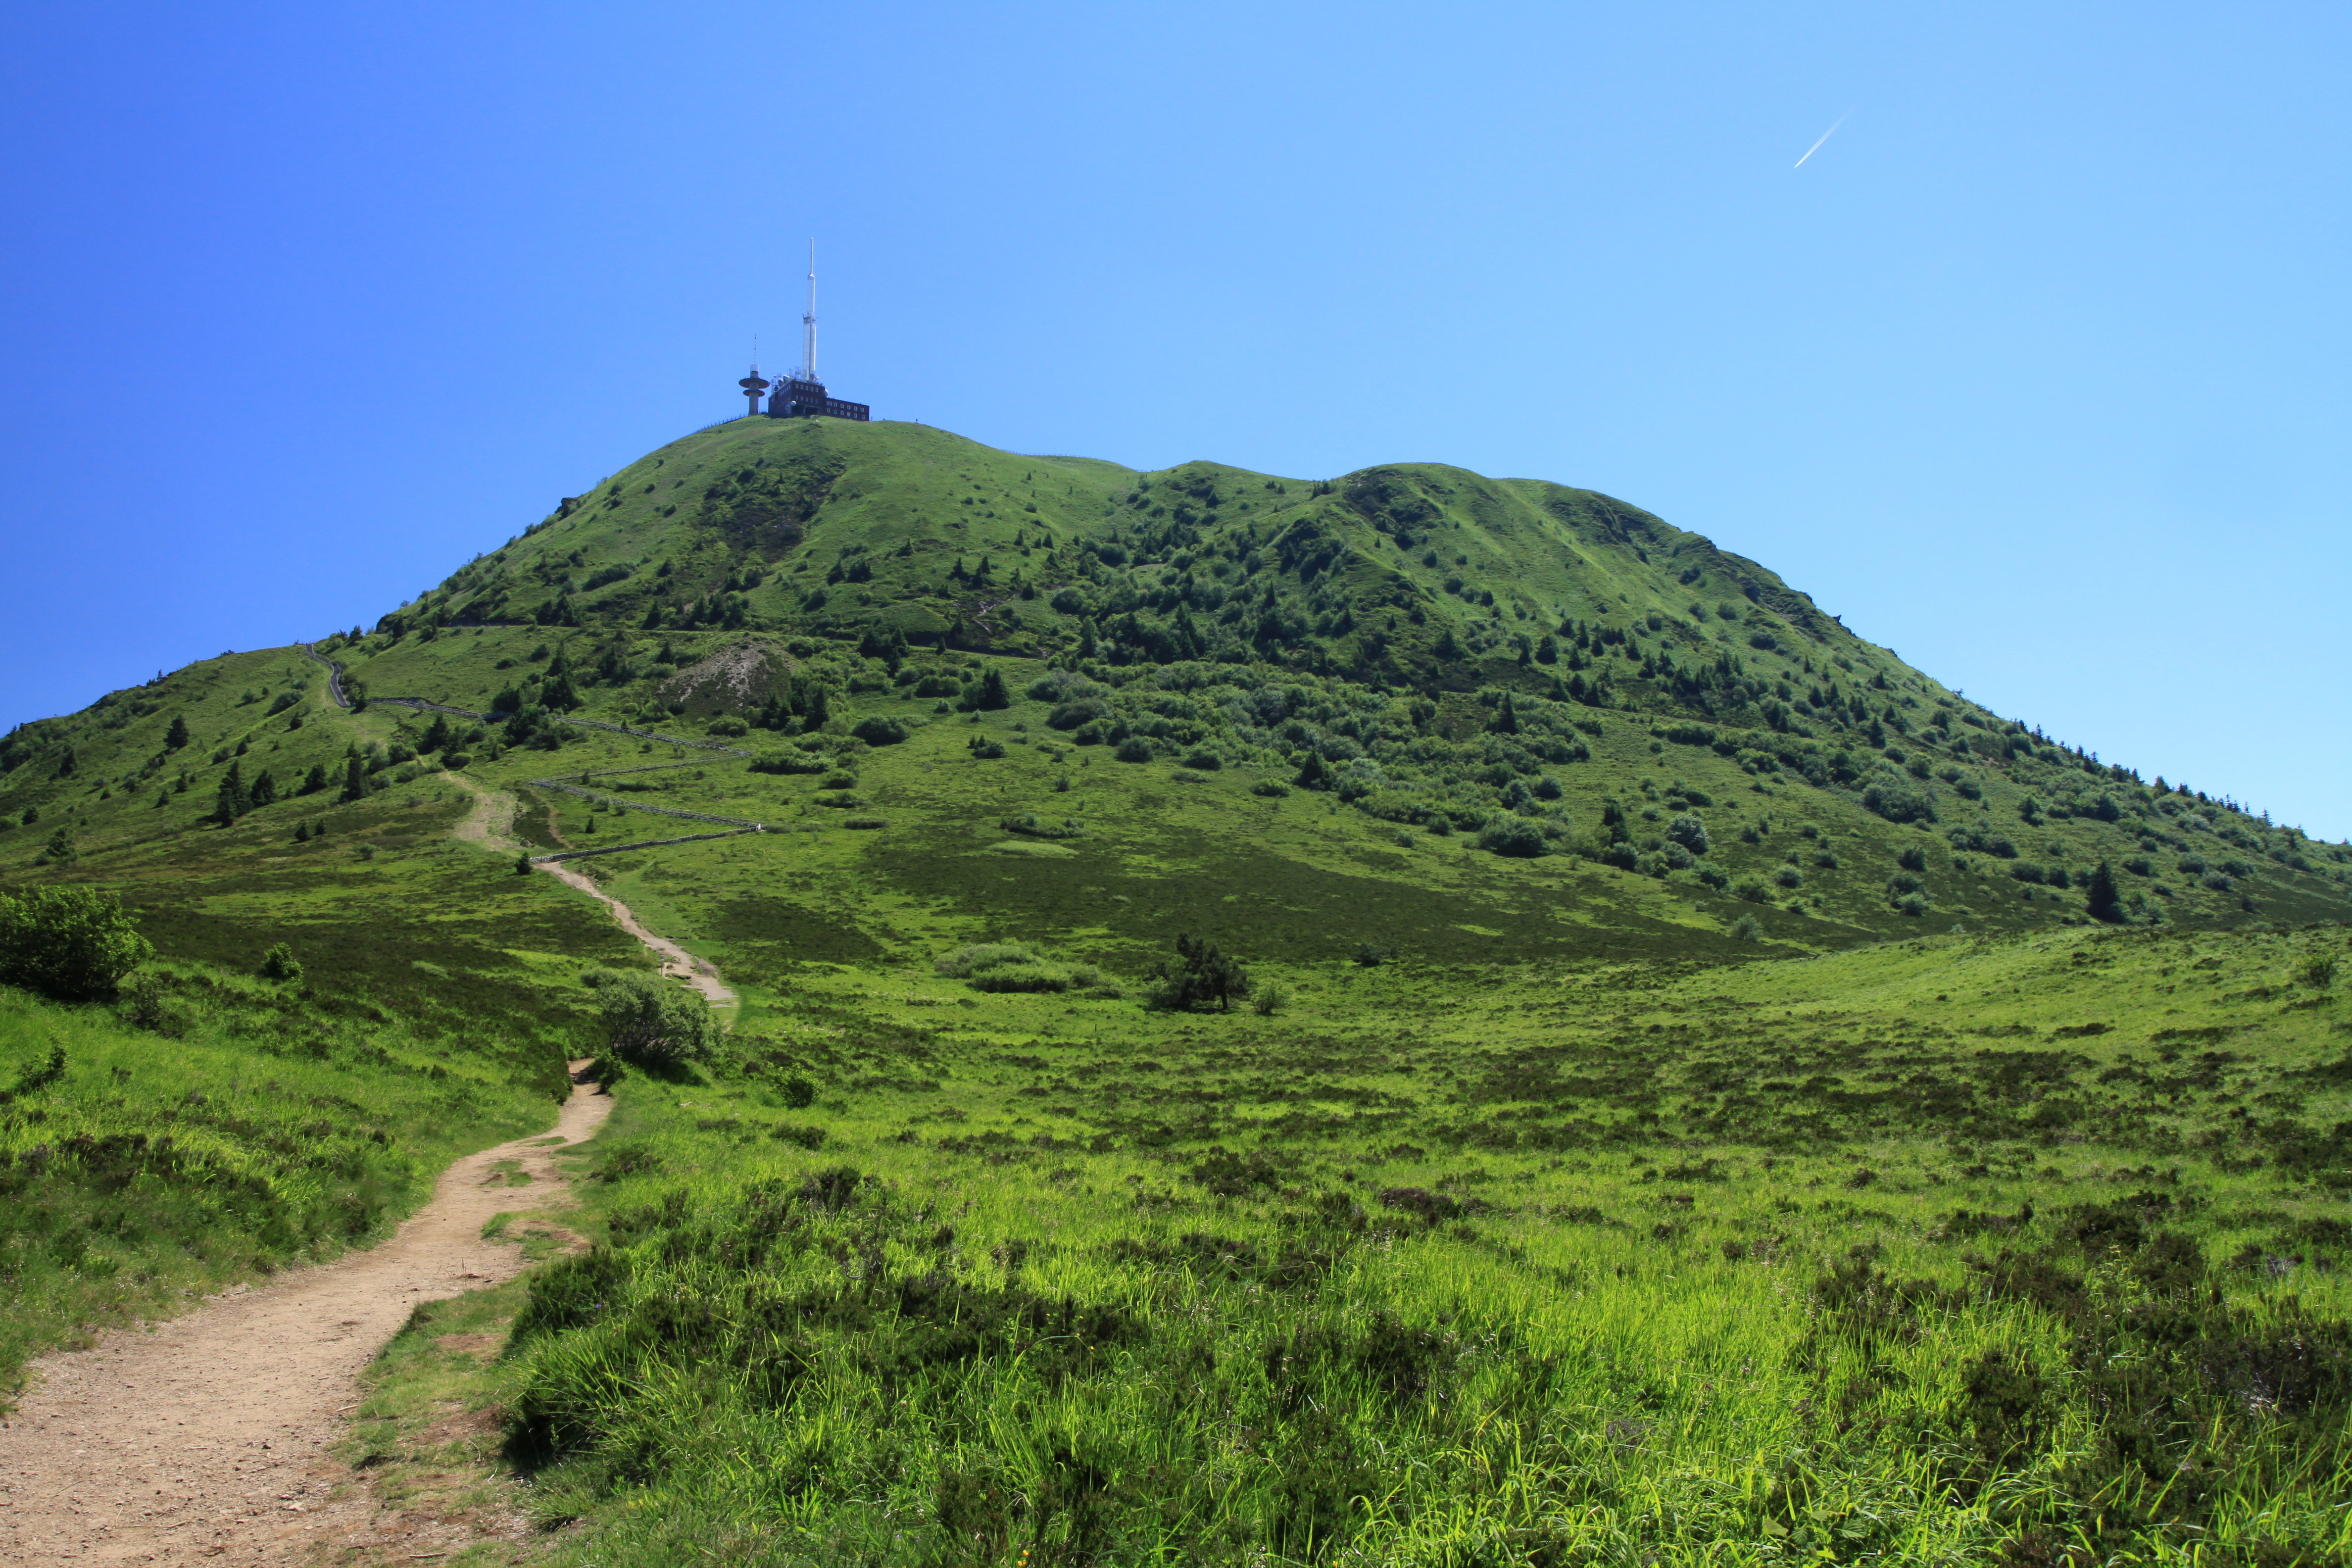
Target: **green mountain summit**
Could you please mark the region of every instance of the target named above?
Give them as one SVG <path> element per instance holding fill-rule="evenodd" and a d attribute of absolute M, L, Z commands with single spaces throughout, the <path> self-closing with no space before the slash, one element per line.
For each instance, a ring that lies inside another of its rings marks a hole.
<path fill-rule="evenodd" d="M 586 1057 L 614 1110 L 594 1140 L 562 1149 L 577 1209 L 524 1193 L 486 1229 L 548 1255 L 523 1280 L 409 1310 L 350 1434 L 383 1541 L 522 1512 L 551 1530 L 517 1548 L 550 1563 L 793 1563 L 2341 1562 L 2351 1404 L 2352 1076 L 2339 1001 L 2352 851 L 2052 740 L 1867 645 L 1768 570 L 1600 493 L 1418 463 L 1309 481 L 1195 462 L 1160 472 L 995 451 L 928 427 L 822 417 L 722 423 L 649 454 L 365 629 L 202 662 L 0 741 L 0 1398 L 30 1352 L 384 1234 L 454 1153 L 532 1131 Z"/>
<path fill-rule="evenodd" d="M 1191 923 L 1276 957 L 1375 948 L 1439 956 L 1733 952 L 1752 939 L 1813 948 L 1927 931 L 2343 918 L 2352 856 L 2210 797 L 2094 758 L 1969 701 L 1853 633 L 1769 570 L 1600 492 L 1414 463 L 1306 481 L 1200 461 L 1150 474 L 1092 459 L 1010 455 L 919 424 L 747 417 L 698 431 L 633 463 L 363 632 L 210 662 L 10 734 L 0 750 L 0 799 L 18 864 L 74 855 L 78 876 L 125 876 L 272 833 L 466 756 L 467 778 L 515 785 L 553 849 L 568 797 L 522 782 L 618 765 L 641 745 L 580 719 L 716 742 L 751 756 L 593 792 L 775 826 L 886 821 L 887 831 L 814 841 L 767 834 L 723 877 L 684 851 L 639 874 L 668 879 L 747 978 L 802 953 L 918 941 L 908 908 L 944 898 L 972 932 L 1086 939 L 1109 963 Z M 326 658 L 361 698 L 424 700 L 460 712 L 371 707 L 369 741 L 304 725 L 327 709 Z M 780 879 L 827 882 L 821 900 L 753 896 Z M 1058 837 L 1001 825 L 1067 820 Z M 825 773 L 855 773 L 856 788 L 816 789 Z"/>

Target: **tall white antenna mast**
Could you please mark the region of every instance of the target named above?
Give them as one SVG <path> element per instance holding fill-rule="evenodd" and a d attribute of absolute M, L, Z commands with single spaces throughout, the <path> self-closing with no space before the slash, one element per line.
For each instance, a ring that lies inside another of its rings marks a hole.
<path fill-rule="evenodd" d="M 816 362 L 816 321 L 814 308 L 816 279 L 814 250 L 814 240 L 810 241 L 810 258 L 807 280 L 807 311 L 803 318 L 803 377 L 813 382 L 817 379 Z"/>

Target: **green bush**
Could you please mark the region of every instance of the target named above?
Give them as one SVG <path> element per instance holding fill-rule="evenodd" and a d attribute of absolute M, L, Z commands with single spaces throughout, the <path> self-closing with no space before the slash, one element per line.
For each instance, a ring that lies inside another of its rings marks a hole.
<path fill-rule="evenodd" d="M 1516 817 L 1498 817 L 1488 822 L 1481 830 L 1477 841 L 1479 847 L 1497 855 L 1511 858 L 1538 858 L 1548 853 L 1549 846 L 1542 834 L 1534 823 Z"/>
<path fill-rule="evenodd" d="M 961 706 L 973 710 L 996 710 L 1010 707 L 1012 700 L 1001 671 L 992 667 L 984 670 L 980 679 L 961 688 Z"/>
<path fill-rule="evenodd" d="M 769 774 L 809 774 L 827 772 L 831 764 L 822 756 L 794 750 L 767 750 L 754 756 L 747 765 L 750 772 Z"/>
<path fill-rule="evenodd" d="M 1214 942 L 1187 935 L 1178 937 L 1176 962 L 1159 965 L 1154 976 L 1157 983 L 1147 1000 L 1155 1008 L 1183 1011 L 1214 1002 L 1220 1011 L 1229 1010 L 1232 1001 L 1250 994 L 1248 973 L 1239 961 L 1223 952 Z"/>
<path fill-rule="evenodd" d="M 614 972 L 603 976 L 598 987 L 600 1013 L 612 1050 L 626 1060 L 648 1067 L 669 1067 L 709 1058 L 715 1050 L 719 1028 L 710 1008 L 699 995 L 662 977 L 633 972 Z"/>
<path fill-rule="evenodd" d="M 281 942 L 274 944 L 265 952 L 259 971 L 263 977 L 276 982 L 299 983 L 304 975 L 303 967 L 288 943 Z"/>
<path fill-rule="evenodd" d="M 1863 800 L 1865 808 L 1891 822 L 1935 821 L 1936 816 L 1931 797 L 1901 773 L 1883 768 L 1873 774 L 1864 790 Z"/>
<path fill-rule="evenodd" d="M 892 745 L 903 742 L 908 737 L 909 731 L 905 724 L 895 719 L 875 715 L 861 721 L 850 731 L 854 737 L 874 746 Z"/>
<path fill-rule="evenodd" d="M 1255 795 L 1272 798 L 1286 797 L 1293 792 L 1288 784 L 1276 780 L 1263 780 L 1252 785 L 1251 792 Z"/>
<path fill-rule="evenodd" d="M 935 961 L 934 971 L 943 975 L 965 980 L 973 989 L 987 993 L 1051 993 L 1106 986 L 1108 977 L 1090 964 L 1052 964 L 1025 945 L 1013 942 L 969 944 Z"/>
<path fill-rule="evenodd" d="M 1738 940 L 1751 942 L 1760 940 L 1764 933 L 1761 924 L 1751 915 L 1744 915 L 1732 926 L 1732 934 Z"/>
<path fill-rule="evenodd" d="M 1083 836 L 1083 827 L 1075 818 L 1066 817 L 1057 822 L 1033 814 L 1000 818 L 999 825 L 1003 830 L 1046 839 L 1063 839 Z"/>
<path fill-rule="evenodd" d="M 1071 976 L 1063 971 L 1037 963 L 1015 963 L 989 967 L 971 976 L 967 982 L 973 989 L 988 993 L 1050 993 L 1066 991 L 1072 985 Z"/>
<path fill-rule="evenodd" d="M 1119 743 L 1114 753 L 1115 760 L 1133 763 L 1150 763 L 1153 756 L 1152 747 L 1148 740 L 1140 736 L 1131 736 Z"/>
<path fill-rule="evenodd" d="M 16 895 L 0 895 L 0 981 L 68 1001 L 110 997 L 123 976 L 153 956 L 153 948 L 136 930 L 134 917 L 123 910 L 114 895 L 79 885 L 32 887 Z"/>

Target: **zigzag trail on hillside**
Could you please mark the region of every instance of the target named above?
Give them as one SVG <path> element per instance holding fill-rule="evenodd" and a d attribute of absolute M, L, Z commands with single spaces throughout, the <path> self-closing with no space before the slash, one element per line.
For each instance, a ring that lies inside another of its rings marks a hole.
<path fill-rule="evenodd" d="M 624 931 L 659 956 L 663 974 L 684 982 L 716 1007 L 733 1007 L 740 999 L 709 963 L 673 942 L 650 931 L 629 907 L 583 875 L 560 863 L 567 855 L 532 857 L 532 867 L 606 904 Z M 458 837 L 520 853 L 521 846 L 509 837 L 518 804 L 513 796 L 484 787 L 457 773 L 444 775 L 476 796 L 478 804 L 455 831 Z M 618 731 L 665 743 L 748 755 L 735 749 L 594 722 L 593 728 Z M 306 656 L 328 668 L 331 696 L 340 709 L 351 707 L 340 685 L 340 667 L 307 643 L 299 645 Z M 487 716 L 420 699 L 382 699 L 374 700 L 480 720 Z M 584 773 L 528 782 L 595 798 L 606 798 L 565 784 L 564 778 L 592 776 Z M 701 814 L 636 805 L 636 809 L 700 820 L 735 822 L 740 819 L 709 816 Z M 648 845 L 622 845 L 583 853 L 610 853 Z M 761 832 L 761 824 L 744 823 L 735 832 Z M 651 768 L 611 771 L 652 771 L 673 764 L 657 764 Z M 714 834 L 692 836 L 699 839 L 730 835 Z M 688 841 L 674 839 L 647 842 L 651 844 Z"/>
<path fill-rule="evenodd" d="M 661 957 L 663 974 L 684 981 L 714 1006 L 731 1006 L 739 1001 L 737 994 L 721 981 L 713 967 L 676 943 L 647 930 L 630 908 L 585 876 L 551 858 L 534 858 L 533 867 L 605 903 L 624 931 Z M 445 776 L 477 795 L 477 805 L 457 830 L 457 837 L 503 848 L 514 847 L 512 840 L 500 837 L 500 830 L 511 822 L 515 807 L 514 799 L 454 773 Z"/>
<path fill-rule="evenodd" d="M 294 1563 L 323 1542 L 407 1547 L 409 1556 L 445 1555 L 472 1541 L 383 1538 L 363 1497 L 330 1499 L 329 1489 L 348 1472 L 326 1457 L 356 1398 L 355 1379 L 419 1305 L 509 1279 L 524 1267 L 520 1241 L 484 1241 L 483 1225 L 514 1203 L 509 1184 L 492 1184 L 499 1161 L 518 1161 L 532 1181 L 535 1208 L 565 1182 L 551 1152 L 592 1138 L 614 1102 L 577 1082 L 552 1132 L 513 1141 L 457 1161 L 440 1175 L 433 1198 L 383 1244 L 252 1289 L 241 1286 L 187 1315 L 144 1331 L 114 1331 L 89 1351 L 58 1352 L 35 1362 L 33 1389 L 0 1430 L 0 1564 L 200 1563 L 250 1565 Z"/>

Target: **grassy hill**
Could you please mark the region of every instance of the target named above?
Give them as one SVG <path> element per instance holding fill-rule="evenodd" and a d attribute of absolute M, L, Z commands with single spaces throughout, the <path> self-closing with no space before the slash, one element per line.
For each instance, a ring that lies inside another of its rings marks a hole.
<path fill-rule="evenodd" d="M 2204 792 L 2094 758 L 1961 698 L 1850 633 L 1770 573 L 1604 495 L 1417 464 L 1309 482 L 1195 463 L 1160 473 L 998 452 L 920 426 L 738 420 L 654 452 L 368 628 L 198 664 L 0 742 L 0 888 L 68 879 L 118 891 L 163 952 L 172 994 L 225 1010 L 205 1034 L 124 1004 L 0 1005 L 1 1180 L 68 1121 L 96 1138 L 177 1135 L 189 1093 L 244 1098 L 224 1159 L 280 1194 L 268 1249 L 191 1250 L 204 1279 L 365 1232 L 412 1183 L 408 1156 L 488 1139 L 567 1055 L 594 1048 L 593 984 L 645 957 L 589 900 L 515 861 L 557 851 L 740 993 L 714 1058 L 622 1080 L 611 1135 L 582 1152 L 595 1250 L 441 1318 L 421 1312 L 385 1366 L 363 1447 L 388 1500 L 478 1473 L 446 1436 L 446 1398 L 504 1410 L 505 1462 L 555 1562 L 827 1563 L 1828 1562 L 2318 1563 L 2352 1561 L 2352 1323 L 2343 1299 L 2352 1104 L 2337 1000 L 2352 856 Z M 131 1224 L 87 1159 L 0 1262 L 37 1281 L 26 1345 L 146 1301 L 103 1284 L 184 1241 L 168 1215 Z M 1153 1008 L 1178 935 L 1204 937 L 1248 965 L 1231 1010 Z M 260 1102 L 341 1097 L 331 1131 L 342 1173 L 304 1167 Z M 513 1331 L 495 1363 L 435 1342 L 457 1328 Z M 278 942 L 306 966 L 295 989 L 250 976 Z M 44 1079 L 45 1041 L 71 1035 L 75 1077 Z"/>
<path fill-rule="evenodd" d="M 343 945 L 336 968 L 398 992 L 408 936 L 335 919 L 394 875 L 405 898 L 455 898 L 502 931 L 518 900 L 550 933 L 532 951 L 570 950 L 571 902 L 529 886 L 474 891 L 468 855 L 441 836 L 471 798 L 435 775 L 452 754 L 489 784 L 671 759 L 559 717 L 622 721 L 807 758 L 812 773 L 748 773 L 740 757 L 625 782 L 604 795 L 816 829 L 599 864 L 739 969 L 996 933 L 1077 940 L 1106 963 L 1192 926 L 1266 957 L 1324 956 L 1364 944 L 1433 956 L 1740 952 L 1747 938 L 1815 950 L 1920 931 L 2030 931 L 2091 918 L 2086 887 L 2104 862 L 2116 890 L 2105 921 L 2200 926 L 2342 918 L 2352 910 L 2352 854 L 2181 786 L 2086 756 L 1967 701 L 1853 635 L 1767 571 L 1597 493 L 1412 464 L 1309 483 L 1197 463 L 1151 475 L 1082 459 L 1017 458 L 918 425 L 739 419 L 654 452 L 362 634 L 322 641 L 360 695 L 423 698 L 497 717 L 434 735 L 430 714 L 380 706 L 346 717 L 324 700 L 325 665 L 297 649 L 224 656 L 0 742 L 0 867 L 109 880 L 142 905 L 165 949 L 211 960 L 273 926 L 264 889 L 285 889 L 310 940 Z M 546 844 L 618 826 L 550 795 L 526 818 Z M 226 828 L 205 826 L 230 767 L 275 797 Z M 852 795 L 889 825 L 877 833 L 836 833 Z M 1002 827 L 1032 816 L 1077 826 L 1063 838 Z M 874 746 L 851 731 L 878 718 L 908 738 Z M 433 922 L 431 942 L 468 941 L 456 917 Z M 342 800 L 355 749 L 371 793 Z M 37 866 L 61 830 L 73 868 Z M 474 1005 L 436 983 L 419 999 Z M 854 790 L 815 787 L 845 768 Z"/>

